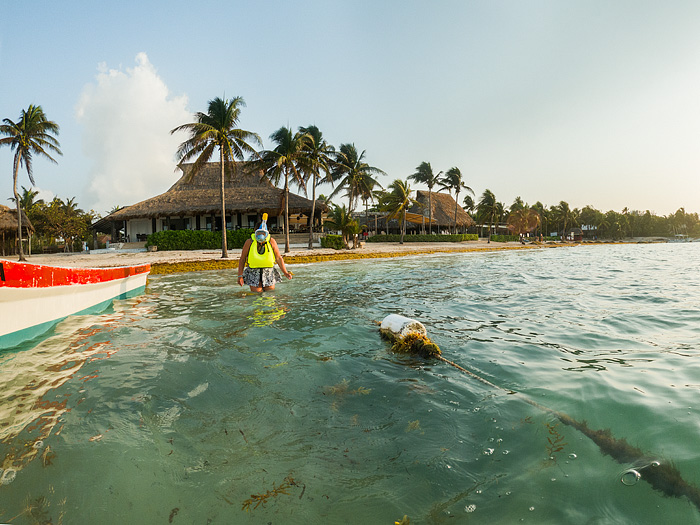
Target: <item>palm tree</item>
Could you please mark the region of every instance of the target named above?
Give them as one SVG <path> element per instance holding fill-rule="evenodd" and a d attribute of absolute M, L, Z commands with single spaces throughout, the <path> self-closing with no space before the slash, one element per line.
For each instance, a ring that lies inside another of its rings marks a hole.
<path fill-rule="evenodd" d="M 22 110 L 17 123 L 5 118 L 0 126 L 0 135 L 6 136 L 0 140 L 0 146 L 7 145 L 15 152 L 13 164 L 13 192 L 17 210 L 19 249 L 19 261 L 25 261 L 22 244 L 21 203 L 17 190 L 17 183 L 20 167 L 25 167 L 31 183 L 35 186 L 32 163 L 34 153 L 55 163 L 57 162 L 48 152 L 52 152 L 62 156 L 59 143 L 55 136 L 59 135 L 59 126 L 54 122 L 48 120 L 41 106 L 30 105 L 27 110 Z"/>
<path fill-rule="evenodd" d="M 285 253 L 290 253 L 289 228 L 289 187 L 290 175 L 295 183 L 306 192 L 304 173 L 311 170 L 309 159 L 306 152 L 310 146 L 311 136 L 301 132 L 293 133 L 291 128 L 281 127 L 270 135 L 270 139 L 276 144 L 275 148 L 261 153 L 261 163 L 265 171 L 265 175 L 271 179 L 275 185 L 279 184 L 281 178 L 284 177 L 284 191 L 285 211 L 284 219 Z"/>
<path fill-rule="evenodd" d="M 321 194 L 320 194 L 317 199 L 317 200 L 321 202 L 327 206 L 329 206 L 332 204 L 329 196 L 328 196 Z"/>
<path fill-rule="evenodd" d="M 463 209 L 468 213 L 471 215 L 474 212 L 476 205 L 471 195 L 465 195 L 464 199 L 463 200 Z"/>
<path fill-rule="evenodd" d="M 453 188 L 455 192 L 455 211 L 454 215 L 455 229 L 455 233 L 457 233 L 457 223 L 458 199 L 460 191 L 463 189 L 474 195 L 473 190 L 464 183 L 460 169 L 457 167 L 452 167 L 446 172 L 444 177 L 439 181 L 441 185 L 441 189 L 447 189 L 449 193 Z"/>
<path fill-rule="evenodd" d="M 367 227 L 369 223 L 368 214 L 368 203 L 374 200 L 377 195 L 378 191 L 383 190 L 383 187 L 374 179 L 366 174 L 362 174 L 358 182 L 359 198 L 362 200 L 365 207 L 365 220 Z"/>
<path fill-rule="evenodd" d="M 349 249 L 348 241 L 349 235 L 353 235 L 359 231 L 359 226 L 356 221 L 352 219 L 349 209 L 344 205 L 340 206 L 334 204 L 333 207 L 326 223 L 330 227 L 341 231 L 343 244 Z"/>
<path fill-rule="evenodd" d="M 307 177 L 311 179 L 312 193 L 312 207 L 310 221 L 308 250 L 313 248 L 313 229 L 315 213 L 316 196 L 316 186 L 322 182 L 332 182 L 331 171 L 332 161 L 335 151 L 334 147 L 328 144 L 323 137 L 322 132 L 314 125 L 304 127 L 300 127 L 299 132 L 308 136 L 309 140 L 305 144 L 304 150 L 308 161 L 308 170 Z M 321 172 L 325 173 L 325 177 L 321 180 Z"/>
<path fill-rule="evenodd" d="M 33 207 L 45 203 L 42 199 L 35 201 L 35 197 L 39 194 L 39 191 L 28 189 L 23 186 L 21 186 L 22 193 L 19 198 L 21 207 L 25 212 L 25 213 L 29 213 Z M 15 198 L 11 197 L 9 200 L 12 202 L 15 202 Z"/>
<path fill-rule="evenodd" d="M 522 207 L 511 212 L 508 217 L 507 222 L 508 229 L 514 233 L 518 234 L 522 238 L 523 234 L 533 231 L 540 224 L 540 216 L 535 209 Z"/>
<path fill-rule="evenodd" d="M 404 244 L 404 238 L 406 227 L 406 214 L 408 209 L 413 205 L 418 204 L 416 200 L 411 197 L 412 191 L 407 181 L 396 179 L 390 185 L 387 192 L 383 194 L 382 202 L 380 206 L 383 211 L 389 212 L 387 218 L 398 218 L 401 232 L 400 244 Z"/>
<path fill-rule="evenodd" d="M 372 175 L 387 175 L 381 169 L 371 166 L 364 161 L 366 151 L 364 150 L 359 155 L 354 144 L 345 143 L 340 145 L 339 151 L 336 153 L 335 160 L 331 175 L 333 181 L 339 183 L 335 190 L 330 194 L 329 198 L 333 198 L 341 189 L 345 189 L 349 200 L 349 213 L 353 211 L 356 200 L 363 194 L 363 189 L 377 185 L 381 186 Z"/>
<path fill-rule="evenodd" d="M 555 207 L 560 223 L 563 223 L 562 232 L 562 241 L 566 237 L 567 225 L 573 222 L 574 215 L 568 204 L 564 201 L 560 201 L 559 205 Z"/>
<path fill-rule="evenodd" d="M 526 203 L 524 203 L 521 197 L 517 196 L 514 200 L 514 201 L 510 208 L 510 211 L 513 212 L 524 209 L 528 207 Z"/>
<path fill-rule="evenodd" d="M 550 213 L 546 206 L 539 201 L 537 201 L 531 208 L 538 214 L 540 218 L 539 222 L 540 226 L 540 234 L 544 236 L 548 235 L 548 226 L 550 219 Z"/>
<path fill-rule="evenodd" d="M 424 161 L 416 168 L 416 172 L 408 177 L 408 179 L 413 180 L 418 183 L 424 184 L 428 187 L 429 197 L 429 231 L 432 235 L 432 188 L 436 185 L 440 183 L 440 177 L 442 171 L 436 174 L 434 174 L 430 163 Z"/>
<path fill-rule="evenodd" d="M 180 168 L 184 162 L 196 158 L 189 174 L 188 180 L 190 180 L 203 169 L 207 162 L 209 162 L 217 147 L 219 151 L 221 215 L 222 225 L 222 258 L 228 258 L 227 241 L 225 199 L 225 177 L 235 175 L 236 169 L 235 159 L 243 160 L 247 154 L 258 155 L 254 148 L 249 142 L 261 145 L 260 137 L 256 133 L 237 128 L 240 118 L 241 108 L 246 106 L 242 97 L 235 97 L 229 100 L 218 97 L 208 102 L 207 113 L 199 112 L 195 114 L 196 122 L 181 125 L 171 130 L 171 134 L 181 131 L 187 131 L 191 137 L 180 145 L 177 154 Z"/>
<path fill-rule="evenodd" d="M 493 224 L 499 214 L 499 204 L 496 200 L 495 195 L 490 190 L 486 189 L 483 194 L 477 206 L 477 211 L 479 220 L 482 224 L 485 222 L 490 223 L 488 241 L 490 243 Z"/>

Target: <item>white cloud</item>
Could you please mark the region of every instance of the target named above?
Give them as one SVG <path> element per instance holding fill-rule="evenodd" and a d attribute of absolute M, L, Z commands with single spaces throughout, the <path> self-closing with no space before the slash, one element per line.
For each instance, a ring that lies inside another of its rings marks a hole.
<path fill-rule="evenodd" d="M 76 109 L 76 116 L 83 129 L 83 148 L 85 156 L 92 161 L 88 193 L 93 200 L 92 208 L 99 212 L 105 212 L 117 205 L 130 205 L 161 193 L 168 189 L 177 179 L 174 155 L 183 137 L 170 135 L 170 130 L 179 125 L 192 121 L 192 113 L 186 110 L 187 96 L 173 97 L 144 52 L 135 57 L 136 67 L 125 69 L 108 69 L 105 63 L 99 64 L 96 83 L 85 85 Z"/>
<path fill-rule="evenodd" d="M 47 204 L 51 202 L 57 196 L 50 190 L 44 189 L 37 187 L 32 187 L 32 190 L 38 192 L 34 199 L 35 201 L 42 200 Z"/>

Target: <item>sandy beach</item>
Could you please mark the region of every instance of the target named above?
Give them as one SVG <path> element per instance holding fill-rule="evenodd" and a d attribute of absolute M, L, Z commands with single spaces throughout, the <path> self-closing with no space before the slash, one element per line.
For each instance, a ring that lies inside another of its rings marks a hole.
<path fill-rule="evenodd" d="M 102 250 L 91 252 L 31 255 L 26 257 L 29 263 L 69 267 L 107 267 L 137 265 L 147 263 L 152 264 L 152 274 L 227 268 L 237 265 L 241 250 L 232 248 L 229 252 L 229 259 L 221 259 L 221 250 L 163 251 Z M 533 244 L 522 244 L 518 242 L 500 243 L 480 240 L 457 243 L 383 243 L 365 243 L 363 247 L 349 250 L 338 250 L 322 248 L 291 247 L 289 253 L 283 255 L 288 264 L 371 258 L 380 258 L 437 253 L 531 249 L 568 246 L 573 244 L 559 243 L 539 245 Z M 17 255 L 2 257 L 8 260 L 17 260 Z"/>

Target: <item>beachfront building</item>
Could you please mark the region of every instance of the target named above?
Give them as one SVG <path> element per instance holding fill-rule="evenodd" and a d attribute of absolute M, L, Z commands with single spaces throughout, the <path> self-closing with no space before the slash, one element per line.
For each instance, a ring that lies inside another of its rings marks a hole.
<path fill-rule="evenodd" d="M 220 186 L 220 163 L 211 161 L 197 175 L 188 180 L 192 164 L 182 165 L 183 176 L 165 193 L 111 213 L 93 226 L 97 231 L 111 232 L 113 241 L 144 242 L 149 234 L 165 230 L 204 230 L 217 231 L 222 229 Z M 272 233 L 281 232 L 284 225 L 284 190 L 276 187 L 258 170 L 250 169 L 247 163 L 237 163 L 236 174 L 225 180 L 226 229 L 255 228 L 261 222 L 263 212 L 268 214 L 267 224 Z M 290 232 L 307 230 L 313 201 L 289 192 Z M 317 200 L 315 210 L 316 222 L 320 223 L 322 214 L 327 211 L 326 205 Z"/>
<path fill-rule="evenodd" d="M 460 233 L 464 233 L 475 224 L 470 215 L 448 194 L 433 192 L 432 198 L 433 211 L 432 215 L 433 233 L 452 233 L 455 229 L 455 209 L 457 214 L 456 230 Z M 418 204 L 411 207 L 406 214 L 406 231 L 410 234 L 427 233 L 430 219 L 428 191 L 418 190 L 416 198 Z M 372 212 L 359 211 L 353 213 L 353 217 L 358 220 L 363 230 L 372 233 L 400 233 L 400 228 L 398 219 L 388 219 L 386 212 L 370 211 Z"/>
<path fill-rule="evenodd" d="M 583 241 L 583 233 L 582 229 L 577 227 L 573 227 L 567 232 L 566 239 L 570 241 L 579 242 Z"/>
<path fill-rule="evenodd" d="M 18 229 L 17 212 L 16 208 L 11 208 L 0 204 L 0 252 L 2 256 L 19 254 L 17 238 Z M 27 242 L 34 231 L 34 228 L 23 209 L 22 212 L 22 241 L 26 243 L 26 247 L 25 254 L 31 254 L 31 242 Z"/>
<path fill-rule="evenodd" d="M 417 190 L 416 195 L 416 199 L 419 203 L 408 209 L 410 213 L 420 216 L 420 223 L 414 222 L 421 232 L 428 232 L 428 226 L 430 215 L 429 203 L 432 199 L 432 214 L 433 224 L 432 231 L 435 233 L 450 233 L 456 231 L 460 233 L 466 233 L 467 229 L 476 224 L 469 214 L 460 206 L 459 206 L 451 195 L 445 193 L 433 192 L 429 195 L 429 191 Z M 455 224 L 455 210 L 457 219 Z"/>

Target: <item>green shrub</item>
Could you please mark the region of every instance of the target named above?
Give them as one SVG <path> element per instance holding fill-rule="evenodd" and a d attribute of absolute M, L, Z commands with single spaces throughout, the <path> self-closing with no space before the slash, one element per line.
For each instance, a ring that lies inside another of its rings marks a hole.
<path fill-rule="evenodd" d="M 255 230 L 247 228 L 235 230 L 227 230 L 227 244 L 229 248 L 238 249 L 242 248 L 246 240 L 250 239 Z M 218 247 L 222 246 L 221 245 L 221 238 L 219 233 L 219 242 Z"/>
<path fill-rule="evenodd" d="M 461 234 L 439 235 L 432 235 L 412 234 L 404 236 L 404 242 L 453 242 L 474 241 L 478 240 L 478 234 Z M 377 235 L 366 238 L 368 242 L 400 242 L 402 236 L 395 234 L 389 234 L 387 235 Z"/>
<path fill-rule="evenodd" d="M 157 246 L 159 251 L 180 250 L 221 249 L 221 232 L 215 232 L 204 230 L 168 230 L 158 232 L 151 234 L 147 237 L 146 246 Z M 246 240 L 249 239 L 254 230 L 250 229 L 227 230 L 227 247 L 230 249 L 242 248 Z"/>
<path fill-rule="evenodd" d="M 520 236 L 510 235 L 492 235 L 491 237 L 491 241 L 496 242 L 516 242 L 520 240 Z"/>
<path fill-rule="evenodd" d="M 330 248 L 338 250 L 339 249 L 345 249 L 345 245 L 343 242 L 341 235 L 334 235 L 328 234 L 320 239 L 321 247 L 324 248 Z"/>

